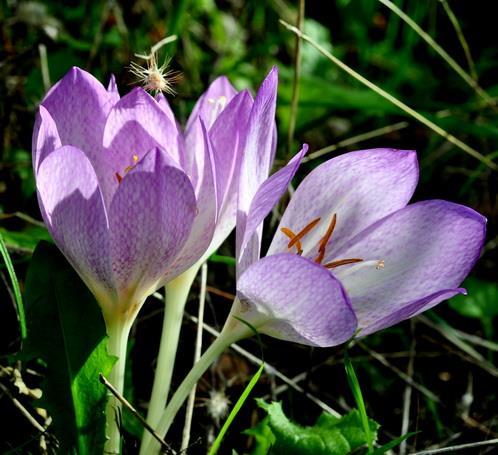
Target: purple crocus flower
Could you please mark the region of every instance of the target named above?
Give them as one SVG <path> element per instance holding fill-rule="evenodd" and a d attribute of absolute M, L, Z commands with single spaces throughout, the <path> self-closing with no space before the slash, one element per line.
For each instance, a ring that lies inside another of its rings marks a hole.
<path fill-rule="evenodd" d="M 66 76 L 51 89 L 42 102 L 37 116 L 33 138 L 33 163 L 41 212 L 53 239 L 96 297 L 106 314 L 124 314 L 126 319 L 133 319 L 144 298 L 217 248 L 234 226 L 236 206 L 233 189 L 237 187 L 243 140 L 253 101 L 248 91 L 237 93 L 224 76 L 216 79 L 197 103 L 183 134 L 164 96 L 159 95 L 154 98 L 139 87 L 120 98 L 113 77 L 107 89 L 89 73 L 74 67 Z"/>
<path fill-rule="evenodd" d="M 283 215 L 266 257 L 259 260 L 260 241 L 257 228 L 289 183 L 303 152 L 284 168 L 263 183 L 256 182 L 252 192 L 253 196 L 244 212 L 245 222 L 237 226 L 238 242 L 238 267 L 237 298 L 232 309 L 232 314 L 249 322 L 262 332 L 275 337 L 309 345 L 330 346 L 342 343 L 360 329 L 360 336 L 372 333 L 416 315 L 457 294 L 466 292 L 460 286 L 480 255 L 485 236 L 485 218 L 470 208 L 442 200 L 431 200 L 408 205 L 418 181 L 418 166 L 416 153 L 412 151 L 385 149 L 375 149 L 347 153 L 327 161 L 312 171 L 298 187 Z M 230 317 L 226 329 L 238 324 Z"/>

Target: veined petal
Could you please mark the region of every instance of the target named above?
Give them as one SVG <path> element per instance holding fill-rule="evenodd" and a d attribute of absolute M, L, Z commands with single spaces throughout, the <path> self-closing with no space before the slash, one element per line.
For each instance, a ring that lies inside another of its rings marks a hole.
<path fill-rule="evenodd" d="M 41 104 L 48 110 L 56 125 L 62 145 L 72 145 L 81 149 L 89 157 L 92 164 L 98 163 L 98 159 L 102 149 L 102 137 L 106 118 L 115 100 L 113 94 L 109 93 L 101 83 L 90 74 L 74 66 L 47 94 Z"/>
<path fill-rule="evenodd" d="M 218 214 L 215 231 L 211 242 L 203 257 L 206 258 L 216 251 L 234 228 L 236 222 L 239 174 L 242 157 L 244 137 L 247 120 L 253 102 L 250 93 L 244 90 L 234 97 L 227 107 L 220 115 L 210 131 L 209 136 L 213 144 L 213 154 L 216 171 L 216 184 L 219 201 Z"/>
<path fill-rule="evenodd" d="M 274 122 L 275 116 L 278 79 L 278 70 L 274 66 L 261 85 L 256 96 L 249 119 L 243 158 L 241 166 L 238 203 L 238 212 L 247 215 L 253 198 L 260 186 L 267 178 L 271 167 Z M 239 218 L 236 223 L 239 225 Z"/>
<path fill-rule="evenodd" d="M 182 143 L 179 139 L 179 133 L 175 124 L 171 122 L 163 110 L 153 98 L 141 88 L 136 88 L 119 100 L 110 112 L 106 122 L 103 138 L 104 153 L 103 157 L 108 167 L 113 170 L 110 174 L 112 179 L 102 179 L 102 187 L 106 203 L 109 204 L 118 185 L 118 180 L 114 174 L 118 173 L 121 177 L 148 153 L 153 147 L 160 147 L 168 153 L 170 160 L 180 166 L 180 159 Z"/>
<path fill-rule="evenodd" d="M 185 270 L 204 256 L 212 240 L 216 225 L 218 210 L 218 203 L 214 162 L 212 149 L 206 128 L 201 119 L 199 119 L 200 127 L 203 133 L 204 164 L 204 168 L 198 188 L 196 189 L 197 205 L 197 211 L 191 232 L 176 260 L 172 266 L 168 269 L 168 273 L 164 277 L 164 283 L 168 282 L 169 280 Z"/>
<path fill-rule="evenodd" d="M 410 205 L 382 219 L 359 234 L 340 250 L 337 258 L 362 258 L 365 262 L 350 266 L 343 266 L 333 270 L 346 289 L 358 318 L 362 334 L 367 334 L 398 322 L 433 306 L 442 300 L 462 291 L 458 287 L 470 271 L 480 254 L 485 236 L 485 218 L 470 208 L 444 201 L 432 200 Z M 374 266 L 378 260 L 383 261 L 381 268 Z"/>
<path fill-rule="evenodd" d="M 40 165 L 47 156 L 55 150 L 61 147 L 61 141 L 54 121 L 49 112 L 40 104 L 36 117 L 32 140 L 32 151 L 33 167 L 35 175 L 36 176 Z"/>
<path fill-rule="evenodd" d="M 280 227 L 286 227 L 297 233 L 312 220 L 320 218 L 320 223 L 301 240 L 305 257 L 315 257 L 317 253 L 317 245 L 327 229 L 333 215 L 337 214 L 337 223 L 327 247 L 324 262 L 328 262 L 345 243 L 374 222 L 403 207 L 409 202 L 418 181 L 418 167 L 416 154 L 412 151 L 387 149 L 374 149 L 347 153 L 327 161 L 312 171 L 301 183 L 294 194 L 282 218 L 277 232 L 269 249 L 268 255 L 287 250 L 288 238 L 280 232 Z"/>
<path fill-rule="evenodd" d="M 217 187 L 219 192 L 224 200 L 232 195 L 228 193 L 234 178 L 238 181 L 238 177 L 247 126 L 247 124 L 253 103 L 251 95 L 246 89 L 235 96 L 219 116 L 209 131 L 209 135 L 213 145 L 213 149 L 215 164 L 217 175 Z"/>
<path fill-rule="evenodd" d="M 111 74 L 111 76 L 108 85 L 107 90 L 111 97 L 113 105 L 117 103 L 119 101 L 120 97 L 116 81 L 114 74 Z"/>
<path fill-rule="evenodd" d="M 333 346 L 345 342 L 354 334 L 356 327 L 356 318 L 341 284 L 323 267 L 297 255 L 289 254 L 279 254 L 264 258 L 251 265 L 239 279 L 237 285 L 237 293 L 241 303 L 242 312 L 238 316 L 254 325 L 261 332 L 277 338 L 314 346 Z"/>
<path fill-rule="evenodd" d="M 237 93 L 226 76 L 220 76 L 213 81 L 205 92 L 201 96 L 195 105 L 187 122 L 186 129 L 187 133 L 190 128 L 195 122 L 198 117 L 202 118 L 208 130 L 209 130 L 214 123 L 217 117 L 236 94 Z"/>
<path fill-rule="evenodd" d="M 237 274 L 240 275 L 251 264 L 259 259 L 260 255 L 261 238 L 263 223 L 264 219 L 276 204 L 288 187 L 288 186 L 298 169 L 302 159 L 307 152 L 308 148 L 306 143 L 297 155 L 291 159 L 288 164 L 270 177 L 260 186 L 251 204 L 246 221 L 237 232 L 238 235 L 237 240 L 241 239 L 237 251 Z"/>
<path fill-rule="evenodd" d="M 159 93 L 155 95 L 155 99 L 159 106 L 168 117 L 172 124 L 176 125 L 177 123 L 176 119 L 172 110 L 166 98 L 162 92 L 159 92 Z"/>
<path fill-rule="evenodd" d="M 63 146 L 50 154 L 41 162 L 37 176 L 38 198 L 43 218 L 55 242 L 91 290 L 97 295 L 101 292 L 106 292 L 112 295 L 114 287 L 109 257 L 109 244 L 107 218 L 95 171 L 83 151 L 71 146 Z"/>
<path fill-rule="evenodd" d="M 195 193 L 188 178 L 180 169 L 169 165 L 167 153 L 159 149 L 152 149 L 137 166 L 124 177 L 117 190 L 111 203 L 109 213 L 109 222 L 111 237 L 111 256 L 116 285 L 122 297 L 141 296 L 155 290 L 160 279 L 166 272 L 189 236 L 196 211 Z"/>

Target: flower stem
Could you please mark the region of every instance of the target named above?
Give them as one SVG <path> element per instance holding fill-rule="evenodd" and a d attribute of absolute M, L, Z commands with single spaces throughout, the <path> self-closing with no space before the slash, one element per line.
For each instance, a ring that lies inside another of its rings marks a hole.
<path fill-rule="evenodd" d="M 109 375 L 108 380 L 120 394 L 123 394 L 127 346 L 128 337 L 132 323 L 115 319 L 107 321 L 108 347 L 108 353 L 117 357 L 117 360 Z M 104 454 L 119 454 L 121 441 L 120 429 L 118 425 L 116 417 L 121 411 L 121 404 L 119 400 L 110 393 L 106 411 L 106 427 L 107 439 L 104 449 Z"/>
<path fill-rule="evenodd" d="M 194 366 L 178 388 L 162 414 L 156 430 L 161 437 L 165 437 L 176 415 L 192 389 L 204 373 L 219 355 L 229 346 L 240 339 L 251 334 L 246 327 L 240 325 L 238 330 L 223 330 L 221 334 L 205 352 Z M 150 454 L 158 453 L 159 447 L 155 440 L 151 440 L 143 453 Z"/>
<path fill-rule="evenodd" d="M 167 402 L 178 345 L 184 310 L 191 286 L 201 264 L 202 263 L 196 263 L 189 269 L 166 285 L 165 309 L 157 363 L 147 416 L 147 422 L 154 428 L 156 427 Z M 144 448 L 151 442 L 152 438 L 149 432 L 144 431 L 141 445 L 140 454 L 145 454 Z"/>

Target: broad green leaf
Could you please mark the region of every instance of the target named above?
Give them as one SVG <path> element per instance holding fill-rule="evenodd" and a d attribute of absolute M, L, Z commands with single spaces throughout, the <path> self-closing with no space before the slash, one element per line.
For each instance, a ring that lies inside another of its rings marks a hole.
<path fill-rule="evenodd" d="M 28 335 L 22 353 L 23 359 L 42 358 L 47 365 L 46 377 L 43 389 L 44 393 L 40 405 L 47 408 L 53 419 L 56 434 L 60 442 L 60 453 L 101 454 L 105 440 L 105 415 L 106 393 L 105 387 L 99 383 L 98 373 L 108 374 L 113 366 L 115 359 L 107 354 L 107 339 L 104 322 L 99 308 L 92 295 L 55 246 L 43 241 L 36 248 L 28 270 L 25 294 Z"/>
<path fill-rule="evenodd" d="M 257 455 L 265 453 L 278 454 L 288 454 L 345 455 L 358 448 L 365 445 L 367 441 L 359 412 L 355 410 L 340 418 L 335 417 L 324 413 L 319 417 L 314 426 L 305 427 L 293 422 L 287 418 L 282 409 L 281 403 L 275 402 L 269 404 L 261 400 L 257 400 L 259 406 L 263 408 L 269 415 L 255 427 L 244 432 L 255 437 L 256 445 L 252 455 Z M 375 435 L 379 425 L 371 419 L 369 423 L 371 433 Z"/>
<path fill-rule="evenodd" d="M 467 289 L 468 296 L 458 295 L 450 299 L 449 303 L 451 307 L 463 316 L 471 318 L 484 319 L 492 319 L 498 316 L 498 284 L 495 282 L 486 281 L 471 277 L 464 282 L 463 287 Z"/>

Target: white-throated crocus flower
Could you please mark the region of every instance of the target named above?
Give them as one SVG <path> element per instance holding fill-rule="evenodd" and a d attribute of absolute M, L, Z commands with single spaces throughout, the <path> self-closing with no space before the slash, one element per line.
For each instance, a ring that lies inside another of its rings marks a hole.
<path fill-rule="evenodd" d="M 480 255 L 485 236 L 486 219 L 470 208 L 442 200 L 425 201 L 408 205 L 418 181 L 418 166 L 415 151 L 375 149 L 348 153 L 330 160 L 317 167 L 299 185 L 284 213 L 266 256 L 259 260 L 261 243 L 259 230 L 264 219 L 286 189 L 305 151 L 301 151 L 290 163 L 268 179 L 250 179 L 258 162 L 244 160 L 241 170 L 241 187 L 250 188 L 239 193 L 239 214 L 237 228 L 237 295 L 226 323 L 219 337 L 206 352 L 175 394 L 162 417 L 158 431 L 164 436 L 192 385 L 220 352 L 230 344 L 252 334 L 253 329 L 276 338 L 313 346 L 335 346 L 349 339 L 360 329 L 360 336 L 370 334 L 418 314 L 459 293 L 466 292 L 460 286 Z"/>
<path fill-rule="evenodd" d="M 233 227 L 235 220 L 235 205 L 231 193 L 240 164 L 242 119 L 248 117 L 253 101 L 247 91 L 236 94 L 225 78 L 218 79 L 197 105 L 184 134 L 180 129 L 164 97 L 160 95 L 154 98 L 139 87 L 120 98 L 113 78 L 107 89 L 91 75 L 80 69 L 74 68 L 48 92 L 39 109 L 33 135 L 33 164 L 41 214 L 55 242 L 95 296 L 103 312 L 109 336 L 109 351 L 120 358 L 111 375 L 111 381 L 118 389 L 122 389 L 125 347 L 128 332 L 137 313 L 147 296 L 182 273 L 209 252 L 210 245 L 217 246 Z M 120 448 L 117 427 L 109 430 L 111 438 L 105 450 L 116 451 Z M 223 130 L 229 124 L 230 132 Z"/>

